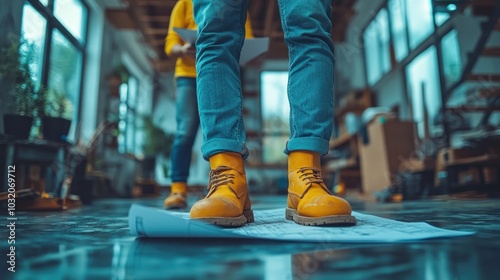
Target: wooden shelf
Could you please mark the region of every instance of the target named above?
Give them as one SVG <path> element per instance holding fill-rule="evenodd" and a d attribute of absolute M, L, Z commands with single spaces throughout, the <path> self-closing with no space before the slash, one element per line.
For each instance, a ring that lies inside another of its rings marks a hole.
<path fill-rule="evenodd" d="M 356 139 L 357 135 L 355 134 L 344 134 L 339 137 L 330 141 L 330 146 L 329 144 L 330 149 L 336 149 L 348 143 L 352 140 Z"/>
<path fill-rule="evenodd" d="M 496 57 L 500 56 L 500 47 L 490 47 L 492 48 L 488 48 L 484 49 L 482 54 L 485 56 L 491 56 Z"/>
<path fill-rule="evenodd" d="M 478 97 L 485 98 L 500 97 L 500 88 L 487 88 L 489 89 L 485 89 L 479 90 L 479 91 L 477 95 Z"/>
<path fill-rule="evenodd" d="M 472 74 L 468 76 L 468 80 L 470 81 L 485 82 L 500 82 L 500 75 L 496 74 Z"/>
<path fill-rule="evenodd" d="M 456 113 L 479 112 L 489 112 L 500 111 L 500 107 L 492 107 L 480 106 L 459 106 L 455 107 L 450 107 L 446 108 L 447 111 L 456 112 Z"/>
<path fill-rule="evenodd" d="M 454 166 L 473 165 L 483 165 L 496 164 L 500 164 L 500 156 L 498 155 L 485 155 L 460 159 L 455 160 L 447 164 L 447 166 Z"/>
<path fill-rule="evenodd" d="M 331 160 L 327 163 L 326 163 L 324 167 L 329 171 L 338 171 L 344 169 L 358 168 L 359 167 L 359 163 L 357 158 L 353 157 L 349 158 L 344 158 Z"/>

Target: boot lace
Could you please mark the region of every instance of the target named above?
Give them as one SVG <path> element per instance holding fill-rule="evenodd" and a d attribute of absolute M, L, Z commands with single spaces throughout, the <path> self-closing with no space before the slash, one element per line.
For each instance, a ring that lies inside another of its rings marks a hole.
<path fill-rule="evenodd" d="M 230 183 L 234 183 L 235 174 L 230 174 L 224 173 L 225 171 L 232 170 L 232 168 L 225 166 L 220 166 L 215 169 L 210 171 L 209 175 L 210 179 L 210 181 L 207 187 L 207 189 L 211 190 L 216 188 L 222 185 L 226 185 Z"/>
<path fill-rule="evenodd" d="M 318 184 L 322 184 L 323 182 L 321 173 L 318 169 L 307 167 L 303 167 L 305 168 L 300 168 L 298 172 L 302 174 L 298 177 L 303 179 L 302 180 L 309 184 L 318 183 Z"/>

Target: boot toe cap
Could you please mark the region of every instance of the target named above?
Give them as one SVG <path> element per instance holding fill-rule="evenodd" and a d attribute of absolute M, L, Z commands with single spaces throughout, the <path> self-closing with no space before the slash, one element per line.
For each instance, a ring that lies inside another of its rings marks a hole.
<path fill-rule="evenodd" d="M 215 218 L 220 217 L 237 217 L 242 215 L 243 209 L 239 207 L 237 203 L 230 199 L 225 197 L 215 197 L 203 199 L 195 203 L 191 209 L 190 214 L 191 219 Z"/>
<path fill-rule="evenodd" d="M 345 200 L 341 198 L 330 195 L 322 195 L 313 198 L 309 200 L 305 199 L 301 200 L 297 208 L 299 215 L 309 217 L 319 217 L 339 215 L 350 215 L 352 211 L 350 204 Z"/>

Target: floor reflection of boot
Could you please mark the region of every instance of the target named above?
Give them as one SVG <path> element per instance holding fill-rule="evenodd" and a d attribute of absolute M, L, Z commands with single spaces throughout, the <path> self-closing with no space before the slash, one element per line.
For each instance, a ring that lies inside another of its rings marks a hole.
<path fill-rule="evenodd" d="M 313 253 L 308 254 L 298 254 L 292 256 L 292 275 L 293 279 L 302 280 L 310 279 L 321 267 L 322 263 Z"/>

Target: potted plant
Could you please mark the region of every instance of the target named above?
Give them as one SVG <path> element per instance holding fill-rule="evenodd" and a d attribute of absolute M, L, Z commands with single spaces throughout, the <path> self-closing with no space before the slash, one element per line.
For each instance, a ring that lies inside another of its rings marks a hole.
<path fill-rule="evenodd" d="M 29 137 L 34 118 L 37 95 L 38 92 L 33 81 L 30 67 L 30 63 L 34 54 L 33 46 L 25 41 L 16 40 L 12 40 L 10 46 L 0 49 L 0 80 L 4 87 L 4 89 L 9 91 L 9 109 L 10 113 L 3 115 L 5 135 L 9 135 L 17 139 L 28 139 Z"/>
<path fill-rule="evenodd" d="M 42 118 L 42 131 L 44 139 L 57 142 L 65 142 L 71 126 L 71 120 L 72 116 L 71 111 L 71 103 L 65 94 L 57 91 L 48 89 L 43 91 L 43 94 L 40 94 L 41 98 L 39 104 L 45 108 Z"/>
<path fill-rule="evenodd" d="M 144 116 L 142 117 L 144 137 L 145 141 L 143 147 L 144 158 L 142 162 L 142 178 L 154 178 L 154 172 L 156 164 L 156 160 L 158 156 L 165 158 L 170 158 L 171 150 L 174 139 L 174 135 L 166 132 L 162 129 L 156 125 L 154 123 L 151 116 Z"/>

